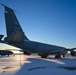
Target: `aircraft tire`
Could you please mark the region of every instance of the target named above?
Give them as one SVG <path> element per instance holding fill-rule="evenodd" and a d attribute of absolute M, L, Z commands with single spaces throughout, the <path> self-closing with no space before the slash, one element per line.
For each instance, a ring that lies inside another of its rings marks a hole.
<path fill-rule="evenodd" d="M 62 55 L 59 54 L 55 55 L 55 58 L 61 58 L 61 56 Z"/>

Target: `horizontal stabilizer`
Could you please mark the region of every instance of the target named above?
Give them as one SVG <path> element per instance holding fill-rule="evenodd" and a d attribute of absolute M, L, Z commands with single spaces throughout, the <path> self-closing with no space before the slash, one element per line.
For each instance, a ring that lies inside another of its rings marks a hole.
<path fill-rule="evenodd" d="M 0 37 L 0 41 L 2 39 L 4 35 L 1 34 Z"/>

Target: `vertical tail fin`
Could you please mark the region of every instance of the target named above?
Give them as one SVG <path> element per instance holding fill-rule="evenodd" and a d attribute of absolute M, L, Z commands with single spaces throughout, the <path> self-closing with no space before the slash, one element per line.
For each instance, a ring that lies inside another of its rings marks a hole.
<path fill-rule="evenodd" d="M 13 42 L 21 42 L 25 40 L 27 40 L 29 39 L 25 36 L 23 31 L 18 21 L 14 12 L 15 11 L 10 8 L 2 4 L 0 4 L 4 6 L 5 10 L 5 14 L 6 28 L 7 34 L 6 41 L 10 42 L 8 41 Z"/>

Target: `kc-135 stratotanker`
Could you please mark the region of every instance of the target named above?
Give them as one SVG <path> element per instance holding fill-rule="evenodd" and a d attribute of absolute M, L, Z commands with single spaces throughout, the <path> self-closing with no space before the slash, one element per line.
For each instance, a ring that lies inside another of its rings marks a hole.
<path fill-rule="evenodd" d="M 54 54 L 55 56 L 55 58 L 61 58 L 61 55 L 65 56 L 65 54 L 69 51 L 73 52 L 72 53 L 73 56 L 75 53 L 73 50 L 76 49 L 76 48 L 68 49 L 64 47 L 53 45 L 42 43 L 29 40 L 24 33 L 17 19 L 13 9 L 10 8 L 2 4 L 0 5 L 4 6 L 5 10 L 4 15 L 5 15 L 5 19 L 6 27 L 7 37 L 3 38 L 5 39 L 3 40 L 2 41 L 3 35 L 0 35 L 0 42 L 8 44 L 16 47 L 20 48 L 22 52 L 24 52 L 27 56 L 27 54 L 36 53 L 40 56 L 42 57 L 40 58 L 46 58 L 50 55 Z"/>

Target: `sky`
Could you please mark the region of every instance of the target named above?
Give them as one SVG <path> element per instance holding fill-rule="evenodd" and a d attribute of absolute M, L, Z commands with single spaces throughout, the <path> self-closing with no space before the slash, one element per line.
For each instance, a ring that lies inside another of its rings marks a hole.
<path fill-rule="evenodd" d="M 35 41 L 36 41 L 49 44 L 56 45 L 68 48 L 71 48 L 76 47 L 76 0 L 0 0 L 0 3 L 5 5 L 17 11 L 18 12 L 15 12 L 16 15 L 22 28 L 25 33 L 25 34 L 30 40 Z M 3 34 L 5 38 L 7 36 L 6 33 L 5 19 L 4 14 L 4 10 L 3 6 L 0 5 L 0 34 Z M 0 44 L 0 48 L 5 48 L 8 47 L 2 44 Z"/>

